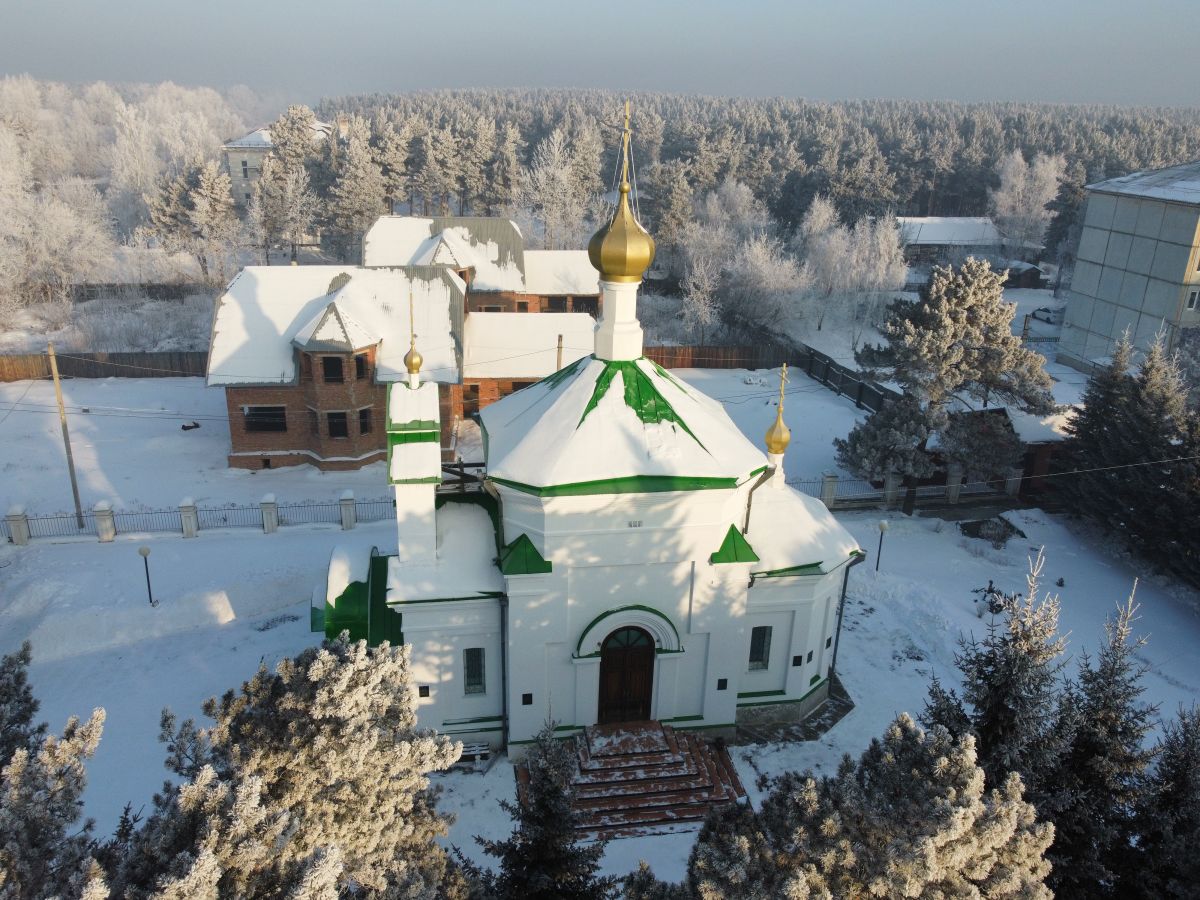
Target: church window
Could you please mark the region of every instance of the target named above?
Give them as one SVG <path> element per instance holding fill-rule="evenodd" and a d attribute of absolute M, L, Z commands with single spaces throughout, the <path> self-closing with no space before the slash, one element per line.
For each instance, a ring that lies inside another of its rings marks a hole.
<path fill-rule="evenodd" d="M 828 637 L 825 643 L 825 648 L 830 648 L 832 644 L 832 636 L 831 636 L 829 637 Z"/>
<path fill-rule="evenodd" d="M 728 686 L 728 678 L 719 678 L 717 681 L 717 691 L 723 691 L 727 690 Z"/>
<path fill-rule="evenodd" d="M 1187 305 L 1187 310 L 1193 310 L 1197 308 L 1197 302 L 1200 297 L 1200 291 L 1192 290 L 1189 295 Z"/>
<path fill-rule="evenodd" d="M 343 362 L 340 357 L 332 356 L 327 356 L 322 358 L 323 362 L 323 369 L 324 381 L 327 383 L 342 383 L 344 379 L 343 374 Z"/>
<path fill-rule="evenodd" d="M 484 648 L 468 648 L 463 651 L 464 655 L 464 682 L 466 694 L 480 694 L 485 693 Z"/>
<path fill-rule="evenodd" d="M 752 629 L 749 659 L 749 669 L 754 670 L 763 670 L 768 668 L 772 626 L 757 626 Z"/>
<path fill-rule="evenodd" d="M 281 406 L 244 406 L 245 426 L 246 432 L 287 432 L 286 408 Z"/>
<path fill-rule="evenodd" d="M 532 693 L 523 693 L 521 702 L 523 706 L 529 706 L 533 704 L 533 697 Z"/>
<path fill-rule="evenodd" d="M 804 663 L 804 659 L 803 655 L 794 655 L 792 659 L 792 667 L 802 667 Z"/>
<path fill-rule="evenodd" d="M 418 693 L 419 697 L 424 698 L 430 697 L 430 685 L 422 685 L 418 687 Z"/>
<path fill-rule="evenodd" d="M 334 438 L 344 438 L 348 437 L 348 429 L 347 416 L 346 412 L 331 412 L 327 414 L 328 430 L 329 437 Z"/>

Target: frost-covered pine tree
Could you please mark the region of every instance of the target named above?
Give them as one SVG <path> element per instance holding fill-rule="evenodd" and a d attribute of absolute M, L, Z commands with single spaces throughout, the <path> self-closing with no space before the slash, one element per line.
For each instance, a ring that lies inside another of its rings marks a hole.
<path fill-rule="evenodd" d="M 1164 725 L 1163 735 L 1156 748 L 1156 764 L 1144 782 L 1138 799 L 1135 822 L 1137 841 L 1120 867 L 1119 895 L 1137 900 L 1186 900 L 1193 897 L 1200 882 L 1200 786 L 1200 709 L 1194 707 L 1180 711 L 1176 719 Z"/>
<path fill-rule="evenodd" d="M 585 198 L 578 179 L 572 152 L 565 131 L 556 128 L 545 140 L 538 144 L 531 164 L 523 179 L 523 194 L 526 202 L 543 226 L 543 246 L 547 249 L 563 249 L 575 240 L 585 208 Z"/>
<path fill-rule="evenodd" d="M 490 116 L 478 115 L 471 118 L 467 131 L 461 141 L 461 190 L 459 198 L 459 215 L 475 210 L 485 191 L 488 179 L 488 168 L 495 153 L 497 136 L 495 121 Z"/>
<path fill-rule="evenodd" d="M 407 124 L 398 130 L 391 122 L 385 122 L 380 128 L 377 136 L 376 159 L 380 167 L 384 185 L 386 203 L 388 210 L 409 197 L 411 176 L 410 167 L 412 133 Z"/>
<path fill-rule="evenodd" d="M 0 899 L 5 900 L 47 900 L 78 892 L 80 874 L 90 867 L 93 821 L 81 819 L 86 778 L 85 761 L 93 755 L 102 734 L 105 712 L 97 708 L 85 724 L 71 716 L 61 736 L 51 735 L 34 740 L 32 747 L 18 747 L 0 773 Z"/>
<path fill-rule="evenodd" d="M 385 211 L 383 203 L 386 190 L 381 170 L 373 155 L 369 140 L 369 126 L 365 119 L 358 116 L 351 116 L 345 144 L 339 157 L 336 177 L 330 192 L 328 211 L 332 224 L 339 233 L 343 258 L 351 254 L 361 257 L 361 242 L 366 231 Z"/>
<path fill-rule="evenodd" d="M 1154 752 L 1143 744 L 1157 709 L 1140 698 L 1145 689 L 1140 679 L 1148 669 L 1134 657 L 1146 640 L 1133 638 L 1133 625 L 1137 608 L 1132 596 L 1105 625 L 1106 640 L 1094 660 L 1084 653 L 1080 666 L 1074 727 L 1051 778 L 1052 796 L 1043 813 L 1055 826 L 1055 840 L 1048 854 L 1054 868 L 1049 883 L 1062 900 L 1125 896 L 1116 883 L 1116 874 L 1125 864 L 1135 845 L 1134 814 L 1146 771 Z"/>
<path fill-rule="evenodd" d="M 159 238 L 168 249 L 188 253 L 196 258 L 204 280 L 224 280 L 226 259 L 235 242 L 239 227 L 230 190 L 229 176 L 223 172 L 216 161 L 196 161 L 186 166 L 178 176 L 161 180 L 157 193 L 148 199 L 151 223 Z"/>
<path fill-rule="evenodd" d="M 311 109 L 303 105 L 290 105 L 269 128 L 272 142 L 271 155 L 283 172 L 291 172 L 310 165 L 318 154 L 317 120 Z"/>
<path fill-rule="evenodd" d="M 44 723 L 35 724 L 33 720 L 39 708 L 39 703 L 34 696 L 28 681 L 28 667 L 32 659 L 32 645 L 25 640 L 17 652 L 0 657 L 0 769 L 6 766 L 18 749 L 30 750 L 35 747 L 45 734 L 46 727 Z"/>
<path fill-rule="evenodd" d="M 313 227 L 318 209 L 318 201 L 310 186 L 308 171 L 304 166 L 285 171 L 272 157 L 267 157 L 263 162 L 259 180 L 255 184 L 248 215 L 265 249 L 282 242 L 290 248 L 290 258 L 293 263 L 297 260 L 298 247 Z"/>
<path fill-rule="evenodd" d="M 612 896 L 616 879 L 597 875 L 604 843 L 580 844 L 576 838 L 572 779 L 577 766 L 573 741 L 556 740 L 552 721 L 538 733 L 525 761 L 529 774 L 525 803 L 502 803 L 516 822 L 516 828 L 506 840 L 498 841 L 476 838 L 487 854 L 499 860 L 499 872 L 492 873 L 467 864 L 468 877 L 475 882 L 475 895 L 495 899 L 554 900 L 561 898 L 606 898 Z"/>
<path fill-rule="evenodd" d="M 963 639 L 955 661 L 963 676 L 962 696 L 978 745 L 979 762 L 992 786 L 1002 785 L 1010 772 L 1020 773 L 1032 796 L 1039 797 L 1057 763 L 1064 739 L 1057 729 L 1057 683 L 1064 643 L 1058 631 L 1060 604 L 1057 596 L 1041 596 L 1039 580 L 1044 561 L 1041 554 L 1030 563 L 1026 594 L 1008 598 L 998 619 L 993 618 L 983 639 Z"/>
<path fill-rule="evenodd" d="M 949 415 L 947 425 L 940 431 L 938 447 L 944 458 L 962 465 L 968 481 L 988 481 L 1005 478 L 1022 460 L 1024 447 L 1013 429 L 1007 416 L 1002 412 L 977 411 L 973 413 L 956 413 Z"/>
<path fill-rule="evenodd" d="M 845 439 L 834 438 L 838 464 L 864 479 L 879 480 L 891 473 L 901 475 L 908 484 L 933 473 L 935 465 L 924 449 L 933 428 L 926 411 L 911 395 L 904 394 L 856 425 Z"/>
<path fill-rule="evenodd" d="M 1050 898 L 1043 881 L 1051 868 L 1043 856 L 1053 836 L 1052 827 L 1037 822 L 1035 808 L 1022 798 L 1023 782 L 1013 773 L 997 788 L 986 791 L 984 774 L 976 763 L 974 737 L 954 741 L 943 728 L 924 732 L 906 715 L 902 715 L 855 762 L 847 756 L 834 776 L 788 773 L 768 783 L 769 790 L 757 813 L 745 807 L 730 807 L 714 815 L 701 834 L 689 860 L 688 883 L 692 896 L 709 900 L 728 897 L 769 898 L 926 897 Z"/>
<path fill-rule="evenodd" d="M 452 764 L 462 746 L 417 728 L 407 649 L 336 640 L 281 662 L 274 673 L 263 669 L 239 690 L 205 703 L 205 712 L 215 723 L 203 730 L 186 721 L 171 734 L 169 766 L 188 780 L 177 789 L 169 785 L 156 801 L 156 812 L 133 839 L 114 880 L 114 890 L 149 892 L 163 875 L 179 879 L 198 877 L 193 870 L 207 865 L 205 853 L 213 855 L 222 896 L 261 896 L 250 886 L 275 882 L 291 886 L 307 877 L 321 854 L 338 851 L 343 867 L 337 884 L 384 896 L 439 898 L 453 873 L 445 853 L 433 842 L 447 831 L 447 821 L 436 812 L 427 774 Z"/>
<path fill-rule="evenodd" d="M 506 122 L 487 170 L 487 181 L 481 198 L 487 215 L 510 214 L 518 203 L 523 167 L 521 160 L 523 144 L 519 130 L 515 122 Z"/>

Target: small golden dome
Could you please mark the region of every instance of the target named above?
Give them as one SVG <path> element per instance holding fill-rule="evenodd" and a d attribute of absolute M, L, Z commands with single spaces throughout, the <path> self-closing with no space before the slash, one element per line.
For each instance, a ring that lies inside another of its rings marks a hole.
<path fill-rule="evenodd" d="M 783 419 L 784 397 L 785 387 L 788 380 L 787 367 L 785 362 L 781 368 L 779 394 L 776 419 L 765 434 L 765 441 L 769 454 L 776 455 L 783 455 L 790 444 L 791 434 Z"/>
<path fill-rule="evenodd" d="M 620 198 L 612 219 L 593 236 L 589 243 L 588 250 L 590 261 L 600 274 L 602 280 L 612 282 L 640 282 L 653 261 L 655 253 L 655 245 L 653 239 L 637 220 L 629 204 L 630 184 L 624 180 L 620 187 Z"/>
<path fill-rule="evenodd" d="M 777 416 L 774 422 L 767 431 L 765 437 L 766 446 L 770 454 L 781 455 L 785 452 L 790 443 L 791 434 L 789 429 L 783 421 L 782 412 L 782 406 L 777 410 Z"/>
<path fill-rule="evenodd" d="M 405 355 L 403 359 L 407 372 L 412 375 L 419 374 L 424 359 L 415 347 L 415 335 L 409 350 Z"/>

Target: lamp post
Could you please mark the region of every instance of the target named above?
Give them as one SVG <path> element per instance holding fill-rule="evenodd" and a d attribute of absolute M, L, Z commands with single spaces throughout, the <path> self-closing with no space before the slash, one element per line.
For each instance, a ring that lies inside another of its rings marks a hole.
<path fill-rule="evenodd" d="M 887 531 L 889 526 L 887 520 L 881 519 L 878 523 L 878 525 L 880 536 L 877 554 L 875 571 L 878 573 L 879 569 L 883 540 L 884 536 Z"/>
<path fill-rule="evenodd" d="M 148 558 L 151 551 L 148 546 L 142 546 L 137 550 L 143 559 L 145 570 L 148 598 L 149 602 L 152 607 L 158 607 L 158 602 L 153 597 L 151 588 L 150 575 L 148 565 Z"/>

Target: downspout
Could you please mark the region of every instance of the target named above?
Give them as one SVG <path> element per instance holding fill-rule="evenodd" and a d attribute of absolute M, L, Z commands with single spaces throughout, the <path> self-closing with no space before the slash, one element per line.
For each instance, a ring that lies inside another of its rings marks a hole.
<path fill-rule="evenodd" d="M 836 673 L 836 664 L 841 633 L 845 602 L 850 571 L 853 567 L 865 561 L 866 555 L 863 551 L 858 551 L 853 556 L 845 568 L 841 593 L 839 600 L 837 626 L 835 633 L 833 652 L 829 670 L 831 674 Z"/>
<path fill-rule="evenodd" d="M 747 499 L 747 504 L 744 525 L 742 531 L 743 535 L 747 534 L 749 526 L 751 513 L 751 506 L 754 492 L 771 478 L 775 473 L 776 467 L 767 467 L 749 491 Z"/>
<path fill-rule="evenodd" d="M 500 633 L 501 637 L 500 652 L 502 687 L 502 745 L 507 751 L 509 732 L 507 660 L 507 623 L 508 601 L 507 594 L 502 594 L 498 597 L 500 613 Z"/>

